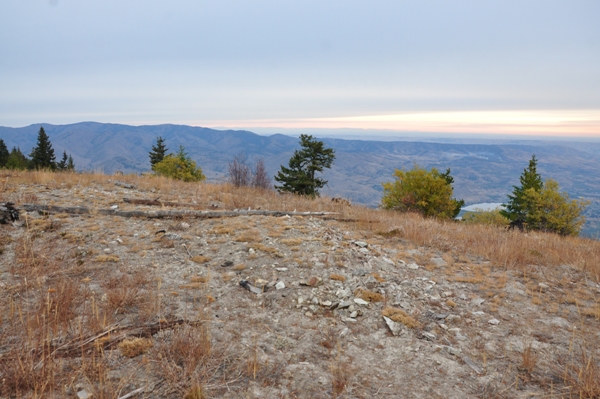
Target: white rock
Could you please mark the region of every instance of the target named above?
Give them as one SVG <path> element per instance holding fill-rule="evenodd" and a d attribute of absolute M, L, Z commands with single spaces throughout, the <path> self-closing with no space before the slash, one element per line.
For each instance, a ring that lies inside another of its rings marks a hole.
<path fill-rule="evenodd" d="M 285 283 L 283 281 L 279 281 L 275 286 L 275 287 L 277 290 L 284 289 L 285 287 Z"/>
<path fill-rule="evenodd" d="M 85 389 L 78 392 L 77 393 L 77 397 L 80 399 L 87 399 L 92 397 L 92 394 L 86 390 Z"/>
<path fill-rule="evenodd" d="M 403 324 L 394 321 L 385 316 L 383 316 L 385 322 L 388 327 L 394 336 L 396 336 L 400 335 L 404 332 L 404 328 Z"/>
<path fill-rule="evenodd" d="M 368 247 L 368 243 L 361 241 L 354 241 L 354 244 L 362 248 L 364 248 Z"/>
<path fill-rule="evenodd" d="M 420 267 L 415 263 L 409 263 L 411 264 L 406 264 L 406 268 L 414 270 L 416 270 Z"/>
<path fill-rule="evenodd" d="M 492 319 L 487 322 L 492 325 L 497 325 L 499 324 L 499 320 L 495 319 Z"/>
<path fill-rule="evenodd" d="M 361 298 L 354 298 L 354 302 L 359 305 L 365 306 L 369 305 L 369 302 L 366 301 Z"/>

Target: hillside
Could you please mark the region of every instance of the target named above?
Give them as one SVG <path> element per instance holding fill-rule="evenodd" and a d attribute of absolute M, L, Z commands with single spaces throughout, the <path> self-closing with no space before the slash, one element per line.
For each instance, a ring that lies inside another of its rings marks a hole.
<path fill-rule="evenodd" d="M 325 195 L 349 198 L 354 202 L 374 206 L 378 205 L 383 191 L 380 183 L 391 180 L 394 168 L 410 168 L 416 163 L 424 167 L 451 168 L 455 181 L 455 195 L 470 204 L 488 202 L 504 202 L 533 154 L 539 159 L 538 169 L 544 178 L 554 178 L 572 198 L 585 197 L 593 202 L 586 214 L 589 222 L 584 228 L 584 233 L 594 237 L 600 230 L 600 155 L 597 144 L 554 142 L 542 142 L 475 144 L 396 141 L 390 142 L 355 140 L 323 139 L 327 144 L 336 150 L 336 162 L 326 175 L 329 185 L 322 190 Z M 117 170 L 125 172 L 142 172 L 150 169 L 148 153 L 157 136 L 165 138 L 167 146 L 173 151 L 182 143 L 191 157 L 200 165 L 210 181 L 219 182 L 225 180 L 228 162 L 243 150 L 250 160 L 263 156 L 267 169 L 274 176 L 282 164 L 286 164 L 298 144 L 297 138 L 281 135 L 261 136 L 245 131 L 218 130 L 178 125 L 134 126 L 87 122 L 68 125 L 43 125 L 59 155 L 65 149 L 72 154 L 79 170 L 98 170 L 111 173 Z M 18 146 L 28 153 L 35 143 L 40 124 L 21 128 L 0 128 L 0 135 L 10 148 Z"/>
<path fill-rule="evenodd" d="M 0 226 L 0 397 L 189 398 L 427 398 L 600 397 L 600 267 L 600 245 L 597 241 L 425 220 L 418 216 L 336 204 L 326 198 L 314 201 L 225 185 L 181 183 L 162 178 L 35 172 L 0 172 L 0 202 L 12 201 L 22 212 L 18 223 Z M 147 199 L 171 202 L 158 208 L 134 202 Z M 166 211 L 188 211 L 177 219 L 160 218 Z M 26 204 L 54 207 L 42 214 Z M 276 216 L 259 215 L 268 211 L 281 211 Z"/>

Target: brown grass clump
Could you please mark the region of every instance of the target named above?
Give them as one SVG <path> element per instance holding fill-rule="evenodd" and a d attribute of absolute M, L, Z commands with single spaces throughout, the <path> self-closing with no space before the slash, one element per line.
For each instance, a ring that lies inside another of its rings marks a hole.
<path fill-rule="evenodd" d="M 183 398 L 184 399 L 207 399 L 208 397 L 205 392 L 202 386 L 200 385 L 194 385 L 187 391 Z"/>
<path fill-rule="evenodd" d="M 99 255 L 92 259 L 96 262 L 104 263 L 106 262 L 110 262 L 115 263 L 119 262 L 120 258 L 118 256 L 112 255 Z"/>
<path fill-rule="evenodd" d="M 287 246 L 298 246 L 302 244 L 303 242 L 303 240 L 298 238 L 292 238 L 288 239 L 284 239 L 280 240 L 281 243 Z"/>
<path fill-rule="evenodd" d="M 210 258 L 205 256 L 199 255 L 192 257 L 191 259 L 193 262 L 201 264 L 206 263 L 210 261 Z"/>
<path fill-rule="evenodd" d="M 600 398 L 600 366 L 597 359 L 594 356 L 594 351 L 597 349 L 594 345 L 588 348 L 582 346 L 577 353 L 576 351 L 569 360 L 559 362 L 559 366 L 557 372 L 557 377 L 561 378 L 566 386 L 570 388 L 572 394 L 581 398 Z"/>
<path fill-rule="evenodd" d="M 231 268 L 235 271 L 239 271 L 244 270 L 246 266 L 243 264 L 239 264 L 232 267 L 234 268 Z"/>
<path fill-rule="evenodd" d="M 193 276 L 190 278 L 191 282 L 196 283 L 206 283 L 210 280 L 209 279 L 208 277 L 200 276 Z"/>
<path fill-rule="evenodd" d="M 375 272 L 370 275 L 373 276 L 375 280 L 381 283 L 385 282 L 386 280 L 382 277 L 381 277 L 379 273 Z"/>
<path fill-rule="evenodd" d="M 385 298 L 382 294 L 377 293 L 363 288 L 357 288 L 354 292 L 354 296 L 362 299 L 368 302 L 383 302 Z"/>
<path fill-rule="evenodd" d="M 136 357 L 147 352 L 153 345 L 152 340 L 145 338 L 134 338 L 130 339 L 126 339 L 118 344 L 118 348 L 123 356 L 131 358 Z"/>
<path fill-rule="evenodd" d="M 404 311 L 400 309 L 392 307 L 385 307 L 382 311 L 382 315 L 396 322 L 399 322 L 412 329 L 421 327 L 420 323 Z"/>
<path fill-rule="evenodd" d="M 336 280 L 338 281 L 345 282 L 346 281 L 346 277 L 340 274 L 333 273 L 328 277 L 332 280 Z"/>

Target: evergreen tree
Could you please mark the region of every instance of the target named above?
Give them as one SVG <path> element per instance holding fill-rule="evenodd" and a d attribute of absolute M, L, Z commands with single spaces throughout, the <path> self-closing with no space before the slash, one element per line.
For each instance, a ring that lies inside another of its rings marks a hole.
<path fill-rule="evenodd" d="M 7 161 L 6 166 L 7 169 L 14 169 L 23 170 L 29 168 L 30 160 L 21 152 L 20 148 L 13 147 Z"/>
<path fill-rule="evenodd" d="M 335 158 L 334 150 L 329 148 L 325 148 L 324 143 L 315 139 L 310 135 L 300 135 L 301 150 L 296 150 L 289 161 L 289 167 L 281 166 L 281 172 L 280 170 L 274 179 L 282 185 L 274 187 L 280 192 L 288 192 L 315 197 L 319 196 L 319 190 L 328 182 L 316 176 L 317 171 L 322 173 L 325 168 L 330 168 Z"/>
<path fill-rule="evenodd" d="M 56 169 L 60 171 L 63 171 L 67 169 L 67 163 L 68 159 L 66 151 L 64 151 L 63 154 L 61 161 L 56 164 Z"/>
<path fill-rule="evenodd" d="M 500 212 L 502 215 L 511 221 L 515 221 L 526 222 L 528 215 L 528 209 L 527 198 L 525 194 L 527 190 L 532 189 L 537 192 L 541 191 L 543 187 L 543 182 L 541 176 L 537 171 L 537 160 L 534 154 L 528 166 L 520 177 L 521 186 L 513 186 L 513 194 L 508 196 L 508 203 L 502 205 L 506 208 Z"/>
<path fill-rule="evenodd" d="M 10 154 L 7 147 L 5 143 L 1 138 L 0 140 L 0 168 L 2 168 L 6 166 Z"/>
<path fill-rule="evenodd" d="M 168 150 L 165 145 L 164 139 L 160 135 L 156 140 L 156 144 L 152 146 L 152 150 L 149 153 L 150 161 L 152 170 L 155 170 L 155 165 L 163 161 L 165 157 Z"/>
<path fill-rule="evenodd" d="M 30 168 L 35 169 L 49 169 L 53 170 L 56 169 L 56 166 L 54 150 L 50 141 L 43 127 L 40 127 L 37 140 L 37 146 L 33 148 L 30 157 L 31 157 Z"/>
<path fill-rule="evenodd" d="M 75 169 L 75 167 L 73 159 L 71 155 L 69 155 L 67 165 L 67 170 L 70 171 L 74 171 Z"/>

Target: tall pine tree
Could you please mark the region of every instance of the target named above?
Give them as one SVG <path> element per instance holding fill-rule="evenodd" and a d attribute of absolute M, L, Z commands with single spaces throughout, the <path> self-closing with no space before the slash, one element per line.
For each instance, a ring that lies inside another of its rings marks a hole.
<path fill-rule="evenodd" d="M 156 140 L 156 144 L 152 146 L 152 148 L 149 153 L 151 168 L 153 170 L 155 170 L 155 165 L 163 161 L 165 157 L 168 150 L 166 147 L 164 140 L 160 135 Z"/>
<path fill-rule="evenodd" d="M 30 155 L 31 159 L 30 166 L 33 169 L 47 169 L 56 170 L 56 161 L 55 157 L 54 150 L 50 141 L 43 127 L 40 127 L 37 140 L 37 145 L 32 150 Z"/>
<path fill-rule="evenodd" d="M 508 195 L 509 200 L 507 204 L 503 204 L 505 209 L 501 211 L 502 215 L 512 221 L 517 221 L 526 222 L 528 217 L 528 200 L 526 194 L 527 190 L 532 189 L 539 193 L 543 187 L 543 182 L 541 176 L 537 171 L 537 160 L 534 154 L 528 166 L 520 177 L 521 186 L 513 186 L 514 190 L 512 195 Z"/>
<path fill-rule="evenodd" d="M 328 181 L 316 176 L 316 172 L 322 172 L 326 168 L 330 168 L 335 158 L 334 150 L 329 148 L 325 148 L 324 143 L 315 139 L 310 135 L 301 134 L 300 139 L 301 150 L 296 150 L 289 162 L 289 167 L 281 166 L 281 172 L 280 170 L 274 179 L 282 185 L 274 187 L 281 192 L 289 192 L 312 197 L 319 196 L 319 189 L 323 187 Z"/>
<path fill-rule="evenodd" d="M 8 161 L 8 159 L 10 154 L 7 147 L 5 143 L 1 138 L 0 141 L 0 168 L 5 168 Z"/>

